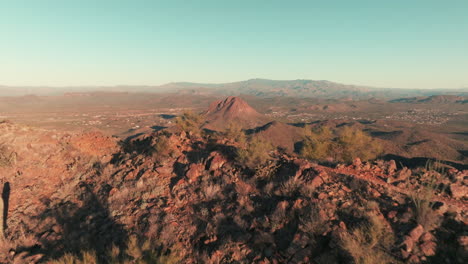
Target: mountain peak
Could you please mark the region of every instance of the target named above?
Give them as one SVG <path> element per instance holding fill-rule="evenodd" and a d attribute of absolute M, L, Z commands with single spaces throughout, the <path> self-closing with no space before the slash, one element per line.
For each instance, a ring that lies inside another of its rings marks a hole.
<path fill-rule="evenodd" d="M 259 113 L 245 101 L 239 97 L 234 96 L 230 96 L 226 98 L 221 100 L 211 103 L 208 109 L 205 113 L 210 128 L 220 128 L 224 127 L 230 123 L 234 122 L 244 127 L 250 127 L 266 123 L 266 119 L 263 115 Z"/>
<path fill-rule="evenodd" d="M 234 96 L 230 96 L 222 100 L 216 101 L 211 104 L 207 111 L 207 114 L 222 114 L 222 116 L 228 118 L 237 117 L 241 114 L 256 115 L 261 115 L 246 102 L 242 99 L 238 97 Z"/>

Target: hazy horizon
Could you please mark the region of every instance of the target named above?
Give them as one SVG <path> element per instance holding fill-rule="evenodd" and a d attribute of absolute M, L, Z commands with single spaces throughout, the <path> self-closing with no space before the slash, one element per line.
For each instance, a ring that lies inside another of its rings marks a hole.
<path fill-rule="evenodd" d="M 155 86 L 172 82 L 225 83 L 241 81 L 259 77 L 276 80 L 328 80 L 333 82 L 382 88 L 435 89 L 460 89 L 468 87 L 468 18 L 465 14 L 468 7 L 467 1 L 451 1 L 450 5 L 439 1 L 397 1 L 387 2 L 365 1 L 355 2 L 285 1 L 169 1 L 68 1 L 46 0 L 42 1 L 3 1 L 0 5 L 0 30 L 5 41 L 0 42 L 0 54 L 3 64 L 0 68 L 0 85 L 7 86 L 69 87 L 98 86 Z"/>
<path fill-rule="evenodd" d="M 187 84 L 210 85 L 218 85 L 236 83 L 241 82 L 245 82 L 255 80 L 265 80 L 278 82 L 297 81 L 318 81 L 316 82 L 324 81 L 339 84 L 351 86 L 355 86 L 366 87 L 372 89 L 399 89 L 403 90 L 407 89 L 422 90 L 436 90 L 440 89 L 455 90 L 463 90 L 468 89 L 468 86 L 464 87 L 433 87 L 429 88 L 421 87 L 381 87 L 368 85 L 364 84 L 344 83 L 338 82 L 331 80 L 316 80 L 300 78 L 292 79 L 278 79 L 256 78 L 248 78 L 250 79 L 232 81 L 222 82 L 206 82 L 184 81 L 177 81 L 155 84 L 116 84 L 94 85 L 91 84 L 87 85 L 19 85 L 12 85 L 4 84 L 0 83 L 0 88 L 41 88 L 61 89 L 74 88 L 97 88 L 128 87 L 159 87 L 172 84 Z"/>

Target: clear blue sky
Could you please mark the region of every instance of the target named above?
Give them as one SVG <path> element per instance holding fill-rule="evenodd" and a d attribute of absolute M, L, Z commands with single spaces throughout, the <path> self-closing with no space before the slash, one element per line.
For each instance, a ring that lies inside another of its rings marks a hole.
<path fill-rule="evenodd" d="M 314 79 L 386 87 L 447 88 L 468 87 L 468 1 L 415 0 L 329 1 L 272 1 L 249 0 L 215 1 L 67 0 L 0 0 L 0 85 L 48 85 L 52 86 L 79 85 L 160 84 L 173 81 L 226 82 L 256 78 L 283 79 Z"/>

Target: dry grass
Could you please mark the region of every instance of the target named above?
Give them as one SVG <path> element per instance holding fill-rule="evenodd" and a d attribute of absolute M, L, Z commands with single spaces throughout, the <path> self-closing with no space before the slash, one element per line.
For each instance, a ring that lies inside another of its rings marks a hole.
<path fill-rule="evenodd" d="M 7 167 L 13 165 L 16 161 L 16 152 L 12 151 L 4 144 L 0 144 L 0 167 Z"/>
<path fill-rule="evenodd" d="M 421 185 L 420 189 L 412 193 L 410 196 L 414 206 L 415 219 L 417 223 L 423 226 L 425 230 L 431 230 L 437 227 L 441 220 L 441 218 L 433 208 L 433 201 L 438 188 L 439 183 L 445 178 L 447 177 L 445 171 L 444 167 L 442 167 L 440 163 L 436 162 L 428 161 L 426 164 L 424 169 L 419 177 L 419 184 Z M 446 190 L 443 189 L 438 191 L 444 192 Z"/>
<path fill-rule="evenodd" d="M 156 162 L 160 162 L 171 155 L 171 149 L 169 143 L 168 135 L 164 134 L 160 133 L 162 134 L 158 134 L 158 136 L 153 139 L 151 153 L 152 156 Z"/>
<path fill-rule="evenodd" d="M 392 263 L 397 263 L 395 259 L 390 254 L 390 249 L 393 244 L 393 234 L 387 229 L 382 221 L 376 216 L 372 214 L 368 214 L 368 223 L 364 224 L 353 230 L 342 234 L 340 243 L 342 248 L 349 254 L 355 263 L 359 264 Z"/>
<path fill-rule="evenodd" d="M 75 254 L 68 253 L 58 259 L 49 261 L 48 263 L 55 264 L 99 264 L 103 263 L 114 264 L 157 264 L 171 264 L 180 263 L 180 259 L 175 254 L 163 255 L 157 254 L 152 243 L 148 240 L 142 242 L 135 236 L 131 236 L 124 250 L 120 250 L 118 247 L 114 246 L 110 249 L 104 261 L 99 261 L 99 260 L 94 251 L 84 251 L 77 255 Z"/>

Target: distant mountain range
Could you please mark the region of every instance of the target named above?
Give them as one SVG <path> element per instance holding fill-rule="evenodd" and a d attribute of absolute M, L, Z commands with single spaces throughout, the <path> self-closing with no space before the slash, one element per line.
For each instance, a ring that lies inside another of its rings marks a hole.
<path fill-rule="evenodd" d="M 242 95 L 250 95 L 262 97 L 274 97 L 278 96 L 297 97 L 309 97 L 333 99 L 359 99 L 380 98 L 395 99 L 405 97 L 419 97 L 439 95 L 468 96 L 468 88 L 454 89 L 411 89 L 389 88 L 378 88 L 366 86 L 350 85 L 342 84 L 324 80 L 279 80 L 257 79 L 249 79 L 251 80 L 230 83 L 210 84 L 183 82 L 178 82 L 170 83 L 158 86 L 126 86 L 62 87 L 16 87 L 0 86 L 0 96 L 18 96 L 30 94 L 43 95 L 51 95 L 62 94 L 66 92 L 116 91 L 117 92 L 173 92 L 189 94 L 213 94 L 233 96 Z"/>

